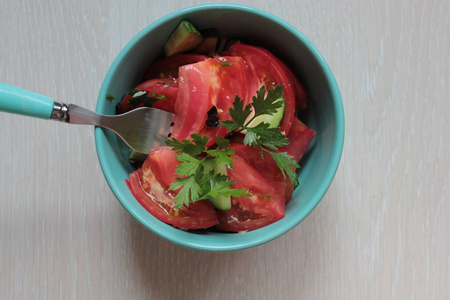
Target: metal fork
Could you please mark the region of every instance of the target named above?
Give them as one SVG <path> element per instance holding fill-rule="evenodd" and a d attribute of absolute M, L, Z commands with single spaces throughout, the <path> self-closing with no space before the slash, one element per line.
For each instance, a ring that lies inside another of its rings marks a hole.
<path fill-rule="evenodd" d="M 0 82 L 0 111 L 45 119 L 49 119 L 74 124 L 93 125 L 108 129 L 115 133 L 134 151 L 146 154 L 153 148 L 163 144 L 165 140 L 170 136 L 170 131 L 173 125 L 173 114 L 158 109 L 150 108 L 139 108 L 123 114 L 117 115 L 102 115 L 73 104 L 67 104 L 56 102 L 51 98 L 41 95 Z"/>

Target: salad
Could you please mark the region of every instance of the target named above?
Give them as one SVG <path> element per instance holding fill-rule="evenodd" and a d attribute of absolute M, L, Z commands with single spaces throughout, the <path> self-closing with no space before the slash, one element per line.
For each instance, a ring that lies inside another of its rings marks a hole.
<path fill-rule="evenodd" d="M 166 145 L 153 149 L 148 154 L 130 153 L 130 161 L 139 162 L 135 171 L 130 174 L 127 183 L 130 190 L 139 203 L 156 218 L 175 227 L 183 229 L 203 229 L 210 228 L 230 232 L 240 232 L 258 229 L 284 218 L 286 204 L 291 200 L 294 189 L 298 184 L 295 170 L 316 133 L 297 118 L 297 111 L 307 108 L 307 94 L 302 84 L 285 64 L 266 49 L 233 40 L 219 39 L 216 29 L 198 30 L 188 21 L 182 21 L 169 38 L 164 46 L 165 57 L 154 62 L 148 68 L 141 83 L 125 95 L 117 105 L 118 114 L 143 106 L 153 107 L 174 113 L 174 120 L 171 132 L 166 141 Z"/>

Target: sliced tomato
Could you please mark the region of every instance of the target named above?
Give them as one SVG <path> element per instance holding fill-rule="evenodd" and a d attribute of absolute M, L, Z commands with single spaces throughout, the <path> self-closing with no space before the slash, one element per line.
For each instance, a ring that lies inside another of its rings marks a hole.
<path fill-rule="evenodd" d="M 298 110 L 302 110 L 307 108 L 307 92 L 305 87 L 284 62 L 278 59 L 278 62 L 285 72 L 290 82 L 293 87 L 295 93 L 296 105 L 296 109 Z"/>
<path fill-rule="evenodd" d="M 270 182 L 274 185 L 277 190 L 277 193 L 283 196 L 286 202 L 288 202 L 292 196 L 293 191 L 294 187 L 292 182 L 290 181 L 288 177 L 283 176 L 278 166 L 271 156 L 267 153 L 263 153 L 263 158 L 259 149 L 255 147 L 246 146 L 242 143 L 231 143 L 230 146 L 234 148 L 236 154 L 243 158 L 248 163 L 257 170 Z"/>
<path fill-rule="evenodd" d="M 143 80 L 154 79 L 169 78 L 174 79 L 178 78 L 178 71 L 181 66 L 194 63 L 205 60 L 211 58 L 208 56 L 197 54 L 178 54 L 157 60 L 151 64 L 146 71 Z"/>
<path fill-rule="evenodd" d="M 295 110 L 296 106 L 295 101 L 295 95 L 293 87 L 289 78 L 279 60 L 266 49 L 259 47 L 235 43 L 227 51 L 223 53 L 224 55 L 239 56 L 245 60 L 258 79 L 260 83 L 258 88 L 263 85 L 268 89 L 273 86 L 284 84 L 283 96 L 285 101 L 285 113 L 279 128 L 282 131 L 287 135 L 292 125 L 295 114 Z"/>
<path fill-rule="evenodd" d="M 249 85 L 252 81 L 252 77 L 249 77 L 247 65 L 243 59 L 239 57 L 218 57 L 193 64 L 182 66 L 179 71 L 179 92 L 175 107 L 174 125 L 172 133 L 175 138 L 180 139 L 185 139 L 190 138 L 191 134 L 198 133 L 211 137 L 223 137 L 226 133 L 226 129 L 220 128 L 208 127 L 205 123 L 208 116 L 208 112 L 211 108 L 216 107 L 218 116 L 220 120 L 229 119 L 228 111 L 237 95 L 244 98 L 246 104 L 250 98 L 250 90 Z"/>
<path fill-rule="evenodd" d="M 152 150 L 141 168 L 130 174 L 129 179 L 127 183 L 132 193 L 139 203 L 156 218 L 166 223 L 178 228 L 189 229 L 200 229 L 212 227 L 218 223 L 217 217 L 214 207 L 210 201 L 202 200 L 190 204 L 189 207 L 184 206 L 180 209 L 176 208 L 173 199 L 177 191 L 169 191 L 168 188 L 175 178 L 175 169 L 178 162 L 175 158 L 176 154 L 171 148 L 163 146 Z"/>
<path fill-rule="evenodd" d="M 260 171 L 255 168 L 243 158 L 238 155 L 234 155 L 233 169 L 228 170 L 228 177 L 235 182 L 232 187 L 238 189 L 246 189 L 253 195 L 250 197 L 232 197 L 232 209 L 224 211 L 217 211 L 219 223 L 216 227 L 220 230 L 235 232 L 254 230 L 266 226 L 283 218 L 285 214 L 285 201 L 284 196 L 280 194 L 278 189 L 275 184 L 262 175 Z"/>
<path fill-rule="evenodd" d="M 295 117 L 293 125 L 289 134 L 287 137 L 290 142 L 291 143 L 287 146 L 279 149 L 280 152 L 285 152 L 285 151 L 294 156 L 296 161 L 300 161 L 306 151 L 311 143 L 317 132 L 309 128 L 297 118 Z"/>
<path fill-rule="evenodd" d="M 233 107 L 236 96 L 242 98 L 244 102 L 244 106 L 251 102 L 252 97 L 256 91 L 257 81 L 250 71 L 245 61 L 240 57 L 220 57 L 213 60 L 216 66 L 218 78 L 219 79 L 217 87 L 213 92 L 211 96 L 212 101 L 211 105 L 216 107 L 217 112 L 217 116 L 220 121 L 230 120 L 232 119 L 229 114 L 229 109 Z M 219 126 L 217 127 L 210 127 L 205 125 L 200 132 L 203 135 L 211 138 L 207 146 L 211 146 L 211 144 L 215 142 L 214 137 L 223 137 L 227 135 L 227 128 Z"/>
<path fill-rule="evenodd" d="M 154 79 L 148 80 L 138 85 L 136 88 L 143 91 L 147 91 L 149 97 L 154 96 L 164 96 L 164 99 L 160 99 L 153 103 L 152 107 L 167 111 L 173 113 L 178 92 L 178 84 L 176 80 L 166 78 L 164 79 Z M 136 106 L 128 103 L 132 96 L 126 94 L 117 105 L 117 113 L 119 114 L 124 113 L 133 109 L 144 106 L 144 104 L 140 104 Z"/>

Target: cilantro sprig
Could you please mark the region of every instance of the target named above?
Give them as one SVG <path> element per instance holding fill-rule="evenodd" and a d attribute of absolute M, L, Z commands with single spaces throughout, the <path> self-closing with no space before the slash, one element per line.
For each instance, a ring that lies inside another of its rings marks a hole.
<path fill-rule="evenodd" d="M 243 143 L 260 149 L 262 158 L 264 158 L 264 153 L 271 155 L 283 174 L 284 178 L 288 177 L 293 182 L 294 186 L 298 186 L 297 176 L 294 169 L 299 167 L 298 163 L 294 160 L 294 157 L 285 152 L 278 152 L 280 147 L 288 146 L 289 141 L 278 128 L 269 128 L 270 124 L 263 122 L 252 127 L 252 122 L 258 117 L 262 115 L 273 115 L 283 104 L 283 97 L 282 92 L 285 85 L 276 85 L 272 87 L 267 92 L 264 84 L 253 98 L 253 102 L 244 106 L 244 100 L 238 96 L 236 96 L 233 107 L 229 109 L 229 114 L 233 120 L 220 121 L 221 125 L 228 128 L 226 132 L 237 132 L 245 133 Z"/>
<path fill-rule="evenodd" d="M 216 164 L 221 164 L 228 168 L 232 168 L 233 159 L 230 157 L 235 154 L 234 149 L 228 148 L 229 140 L 222 138 L 216 138 L 217 147 L 209 149 L 206 145 L 210 138 L 196 134 L 192 134 L 190 139 L 184 139 L 180 141 L 174 138 L 166 140 L 166 145 L 172 147 L 172 150 L 177 151 L 176 159 L 181 162 L 177 166 L 175 174 L 182 177 L 175 178 L 175 182 L 171 184 L 169 190 L 180 190 L 173 200 L 176 204 L 176 208 L 180 208 L 184 205 L 189 206 L 189 204 L 203 199 L 209 199 L 220 196 L 229 197 L 252 196 L 245 190 L 232 188 L 233 181 L 229 179 L 227 175 L 219 173 L 214 170 L 206 171 L 207 165 L 207 160 L 213 159 Z"/>

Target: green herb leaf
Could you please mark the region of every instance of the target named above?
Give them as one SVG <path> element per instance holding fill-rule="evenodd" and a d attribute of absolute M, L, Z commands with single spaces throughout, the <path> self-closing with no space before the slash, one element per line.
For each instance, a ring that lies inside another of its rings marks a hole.
<path fill-rule="evenodd" d="M 228 168 L 232 168 L 233 164 L 232 165 L 233 159 L 230 157 L 235 154 L 235 153 L 234 149 L 221 149 L 217 148 L 217 149 L 206 150 L 205 152 L 209 155 L 215 159 L 217 164 L 223 164 Z"/>
<path fill-rule="evenodd" d="M 234 181 L 229 180 L 227 175 L 217 174 L 211 176 L 210 172 L 209 182 L 210 186 L 208 192 L 204 194 L 203 198 L 208 199 L 214 198 L 220 196 L 228 197 L 232 196 L 235 197 L 248 196 L 252 196 L 246 190 L 234 189 L 230 187 L 234 182 Z"/>
<path fill-rule="evenodd" d="M 111 102 L 116 99 L 115 98 L 114 96 L 110 94 L 106 94 L 106 100 L 110 102 Z"/>
<path fill-rule="evenodd" d="M 200 186 L 197 182 L 196 176 L 190 176 L 185 178 L 175 178 L 176 182 L 172 183 L 168 190 L 176 190 L 180 188 L 182 189 L 178 193 L 173 200 L 176 204 L 176 208 L 180 208 L 184 205 L 187 206 L 191 203 L 202 199 L 198 196 L 203 192 Z"/>
<path fill-rule="evenodd" d="M 266 96 L 266 90 L 264 84 L 257 93 L 257 96 L 254 96 L 252 104 L 254 112 L 254 117 L 262 115 L 273 115 L 277 110 L 277 109 L 282 107 L 283 103 L 283 97 L 282 92 L 285 85 L 276 85 L 271 87 Z"/>
<path fill-rule="evenodd" d="M 232 63 L 230 62 L 220 62 L 220 65 L 223 66 L 232 66 Z"/>
<path fill-rule="evenodd" d="M 233 103 L 233 107 L 229 109 L 229 114 L 230 116 L 233 120 L 220 121 L 221 125 L 228 128 L 227 132 L 230 132 L 239 128 L 243 128 L 246 120 L 250 114 L 251 112 L 251 107 L 253 107 L 249 104 L 244 107 L 244 100 L 238 96 L 236 96 L 234 101 Z"/>
<path fill-rule="evenodd" d="M 206 143 L 208 142 L 209 138 L 205 136 L 202 137 L 200 134 L 192 134 L 191 136 L 192 140 L 185 139 L 181 141 L 178 141 L 178 140 L 174 138 L 166 140 L 166 145 L 170 147 L 175 151 L 184 152 L 192 156 L 199 155 L 203 153 L 206 149 Z"/>
<path fill-rule="evenodd" d="M 176 157 L 176 159 L 182 163 L 178 164 L 175 173 L 180 176 L 190 176 L 195 174 L 200 166 L 201 166 L 202 161 L 186 153 L 179 153 Z"/>
<path fill-rule="evenodd" d="M 292 168 L 298 168 L 300 167 L 296 161 L 295 161 L 293 156 L 290 155 L 285 152 L 278 152 L 268 151 L 266 150 L 273 158 L 275 162 L 276 162 L 282 173 L 284 178 L 286 178 L 286 176 L 293 182 L 295 187 L 298 186 L 298 180 L 297 175 L 294 169 Z"/>

